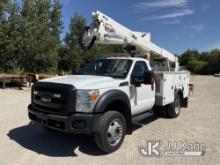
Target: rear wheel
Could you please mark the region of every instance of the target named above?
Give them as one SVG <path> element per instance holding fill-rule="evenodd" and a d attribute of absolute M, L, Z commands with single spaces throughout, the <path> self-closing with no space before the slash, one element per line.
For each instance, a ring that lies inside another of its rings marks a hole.
<path fill-rule="evenodd" d="M 167 115 L 169 118 L 174 118 L 179 116 L 181 108 L 181 99 L 179 95 L 177 94 L 175 94 L 174 102 L 169 105 L 168 104 Z"/>
<path fill-rule="evenodd" d="M 96 143 L 99 148 L 103 151 L 107 153 L 109 153 L 113 152 L 118 149 L 121 145 L 124 139 L 126 131 L 126 124 L 124 116 L 119 112 L 115 111 L 107 111 L 100 119 L 100 120 L 97 125 L 97 129 L 95 135 Z"/>

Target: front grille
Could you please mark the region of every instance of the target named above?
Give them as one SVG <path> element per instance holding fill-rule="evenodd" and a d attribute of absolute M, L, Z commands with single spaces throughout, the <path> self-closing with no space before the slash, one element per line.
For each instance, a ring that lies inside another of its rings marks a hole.
<path fill-rule="evenodd" d="M 32 106 L 38 110 L 52 113 L 57 114 L 66 114 L 75 111 L 75 89 L 72 85 L 60 84 L 55 83 L 37 82 L 32 88 Z"/>

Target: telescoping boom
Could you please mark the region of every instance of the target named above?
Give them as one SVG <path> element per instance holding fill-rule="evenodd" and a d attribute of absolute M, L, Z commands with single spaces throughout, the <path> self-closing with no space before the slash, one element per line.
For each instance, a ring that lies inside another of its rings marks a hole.
<path fill-rule="evenodd" d="M 151 52 L 156 55 L 168 60 L 168 61 L 177 63 L 176 64 L 177 67 L 178 63 L 178 59 L 175 55 L 160 47 L 152 42 L 151 41 L 151 35 L 150 33 L 133 31 L 122 25 L 106 15 L 99 11 L 97 11 L 92 13 L 92 21 L 91 26 L 84 29 L 84 33 L 82 33 L 81 39 L 81 43 L 83 43 L 83 48 L 85 49 L 89 49 L 94 43 L 94 42 L 102 44 L 115 44 L 130 45 L 135 46 L 136 50 L 139 52 Z"/>

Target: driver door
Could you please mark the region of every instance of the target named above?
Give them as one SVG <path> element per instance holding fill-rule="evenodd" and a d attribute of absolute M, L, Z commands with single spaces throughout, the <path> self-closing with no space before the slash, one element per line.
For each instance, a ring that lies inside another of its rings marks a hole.
<path fill-rule="evenodd" d="M 131 85 L 129 90 L 130 94 L 130 99 L 131 103 L 132 115 L 134 115 L 142 113 L 148 110 L 151 110 L 154 104 L 155 100 L 155 93 L 154 89 L 151 84 L 142 84 L 138 87 L 132 84 Z M 149 70 L 147 65 L 145 61 L 137 61 L 134 66 L 131 76 L 144 76 Z"/>

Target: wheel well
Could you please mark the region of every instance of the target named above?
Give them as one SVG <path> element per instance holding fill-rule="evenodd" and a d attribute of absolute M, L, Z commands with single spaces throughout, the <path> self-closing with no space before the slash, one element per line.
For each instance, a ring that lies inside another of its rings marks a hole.
<path fill-rule="evenodd" d="M 117 101 L 114 101 L 109 104 L 108 105 L 105 109 L 105 112 L 109 110 L 114 110 L 119 112 L 122 113 L 125 118 L 126 122 L 126 132 L 129 134 L 131 134 L 132 130 L 131 117 L 131 112 L 129 106 L 124 102 L 120 100 L 115 100 Z"/>
<path fill-rule="evenodd" d="M 178 93 L 179 97 L 180 95 L 181 103 L 181 107 L 187 108 L 188 106 L 188 97 L 184 98 L 183 94 L 183 90 L 179 90 Z"/>
<path fill-rule="evenodd" d="M 183 98 L 183 94 L 182 90 L 178 90 L 177 94 L 181 97 L 181 101 Z"/>
<path fill-rule="evenodd" d="M 183 95 L 183 91 L 182 90 L 178 90 L 177 94 L 180 96 L 181 102 L 181 107 L 187 108 L 188 106 L 188 98 L 184 98 Z"/>

